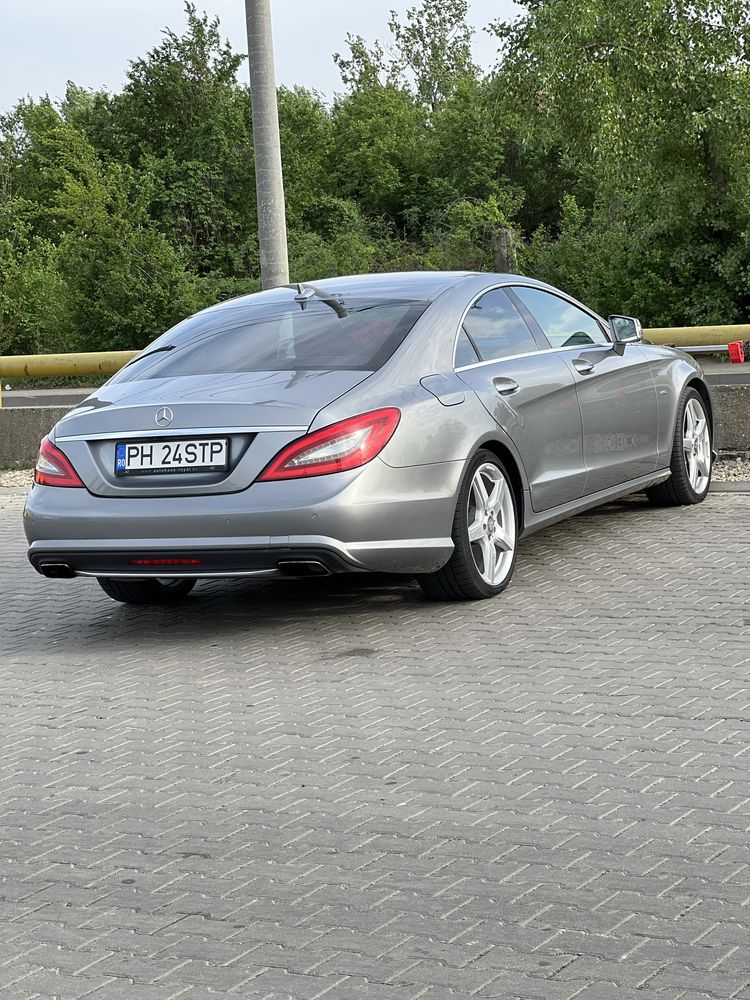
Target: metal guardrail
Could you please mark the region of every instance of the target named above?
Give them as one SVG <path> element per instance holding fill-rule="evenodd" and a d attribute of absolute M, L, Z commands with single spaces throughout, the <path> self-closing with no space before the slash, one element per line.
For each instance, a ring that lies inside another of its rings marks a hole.
<path fill-rule="evenodd" d="M 31 377 L 109 375 L 118 371 L 130 360 L 138 355 L 141 351 L 120 351 L 118 352 L 97 352 L 45 355 L 11 356 L 0 356 L 0 408 L 2 404 L 2 383 L 5 378 Z"/>
<path fill-rule="evenodd" d="M 6 378 L 30 376 L 36 377 L 105 375 L 114 374 L 141 351 L 118 351 L 47 355 L 9 356 L 0 356 L 0 408 L 2 404 L 2 381 Z M 743 325 L 686 327 L 678 328 L 656 328 L 644 329 L 644 337 L 652 343 L 674 346 L 704 354 L 726 352 L 731 341 L 750 340 L 750 324 Z"/>
<path fill-rule="evenodd" d="M 656 328 L 644 329 L 644 337 L 653 343 L 676 346 L 681 348 L 690 347 L 703 348 L 703 345 L 720 345 L 713 348 L 714 352 L 727 350 L 727 345 L 732 342 L 750 340 L 750 324 L 742 325 L 708 326 L 700 326 L 673 328 Z"/>

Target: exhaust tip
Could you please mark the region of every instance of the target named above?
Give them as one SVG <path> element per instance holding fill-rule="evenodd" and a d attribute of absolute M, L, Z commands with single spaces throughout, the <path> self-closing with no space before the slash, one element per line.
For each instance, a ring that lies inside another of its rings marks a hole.
<path fill-rule="evenodd" d="M 286 576 L 304 577 L 315 576 L 327 576 L 331 575 L 331 570 L 321 562 L 316 560 L 280 560 L 277 564 L 277 568 L 279 572 Z"/>
<path fill-rule="evenodd" d="M 39 566 L 40 573 L 46 577 L 59 579 L 62 578 L 72 578 L 76 575 L 73 569 L 68 563 L 54 562 L 42 562 Z"/>

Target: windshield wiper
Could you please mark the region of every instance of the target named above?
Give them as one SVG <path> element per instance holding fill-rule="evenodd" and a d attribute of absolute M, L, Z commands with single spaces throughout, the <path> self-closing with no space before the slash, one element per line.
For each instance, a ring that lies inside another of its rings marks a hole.
<path fill-rule="evenodd" d="M 159 353 L 168 352 L 176 349 L 177 345 L 172 344 L 154 348 L 153 350 L 140 354 L 123 366 L 125 368 L 148 357 Z"/>

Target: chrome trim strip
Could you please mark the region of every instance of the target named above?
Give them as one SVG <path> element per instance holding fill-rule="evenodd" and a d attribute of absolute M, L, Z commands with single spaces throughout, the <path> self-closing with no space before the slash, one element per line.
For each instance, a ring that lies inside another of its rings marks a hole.
<path fill-rule="evenodd" d="M 307 425 L 291 426 L 275 426 L 212 427 L 196 428 L 196 427 L 160 430 L 129 431 L 71 435 L 56 435 L 55 440 L 60 442 L 104 440 L 120 441 L 135 438 L 153 438 L 175 437 L 188 438 L 192 435 L 209 435 L 213 436 L 223 434 L 275 432 L 307 432 Z"/>
<path fill-rule="evenodd" d="M 277 569 L 250 571 L 216 571 L 197 573 L 167 573 L 168 567 L 164 567 L 165 573 L 122 573 L 106 575 L 107 579 L 151 579 L 155 578 L 168 579 L 186 578 L 191 579 L 225 578 L 240 577 L 280 577 L 284 575 Z M 75 576 L 98 578 L 104 576 L 103 572 L 83 571 L 75 571 Z"/>
<path fill-rule="evenodd" d="M 452 549 L 454 544 L 451 538 L 420 538 L 418 539 L 407 539 L 376 541 L 354 542 L 347 543 L 344 551 L 352 552 L 363 552 L 385 550 L 448 548 Z"/>
<path fill-rule="evenodd" d="M 491 291 L 503 288 L 511 290 L 515 287 L 529 288 L 546 292 L 559 298 L 580 309 L 599 323 L 606 325 L 605 321 L 584 304 L 554 287 L 533 279 L 526 281 L 515 279 L 502 281 L 489 286 L 478 293 L 465 308 L 462 314 L 454 337 L 453 350 L 453 363 L 455 372 L 514 359 L 548 353 L 552 351 L 571 349 L 562 347 L 558 348 L 552 347 L 501 358 L 493 359 L 489 361 L 475 363 L 467 366 L 456 367 L 455 363 L 458 341 L 466 316 L 475 303 L 484 295 Z M 613 346 L 611 341 L 606 344 L 584 345 L 575 345 L 575 349 L 587 348 L 597 346 Z M 525 321 L 521 314 L 521 319 Z"/>
<path fill-rule="evenodd" d="M 597 348 L 605 349 L 611 351 L 614 346 L 610 343 L 602 344 L 580 345 L 574 345 L 566 347 L 552 348 L 523 353 L 458 367 L 454 369 L 455 373 L 472 369 L 479 368 L 491 365 L 496 365 L 511 361 L 533 356 L 550 354 L 549 353 L 590 351 Z"/>

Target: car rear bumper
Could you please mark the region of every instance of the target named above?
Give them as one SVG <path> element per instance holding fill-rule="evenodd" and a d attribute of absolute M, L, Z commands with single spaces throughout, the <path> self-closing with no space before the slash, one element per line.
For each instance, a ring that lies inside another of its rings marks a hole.
<path fill-rule="evenodd" d="M 170 578 L 182 576 L 192 578 L 290 576 L 313 576 L 347 572 L 374 572 L 413 573 L 431 572 L 443 566 L 454 550 L 451 538 L 401 539 L 356 544 L 348 547 L 334 539 L 313 536 L 306 538 L 290 536 L 286 544 L 255 544 L 250 540 L 233 547 L 226 547 L 226 540 L 209 540 L 205 546 L 193 542 L 175 547 L 136 539 L 85 546 L 79 542 L 33 542 L 29 550 L 29 561 L 41 575 L 56 578 L 80 576 L 130 578 Z"/>
<path fill-rule="evenodd" d="M 24 514 L 30 561 L 37 571 L 52 576 L 177 577 L 307 575 L 360 571 L 419 573 L 437 570 L 449 559 L 454 547 L 450 535 L 462 464 L 454 462 L 396 470 L 377 460 L 358 472 L 298 481 L 257 484 L 242 492 L 217 496 L 154 498 L 102 498 L 83 490 L 36 486 L 30 492 Z"/>

